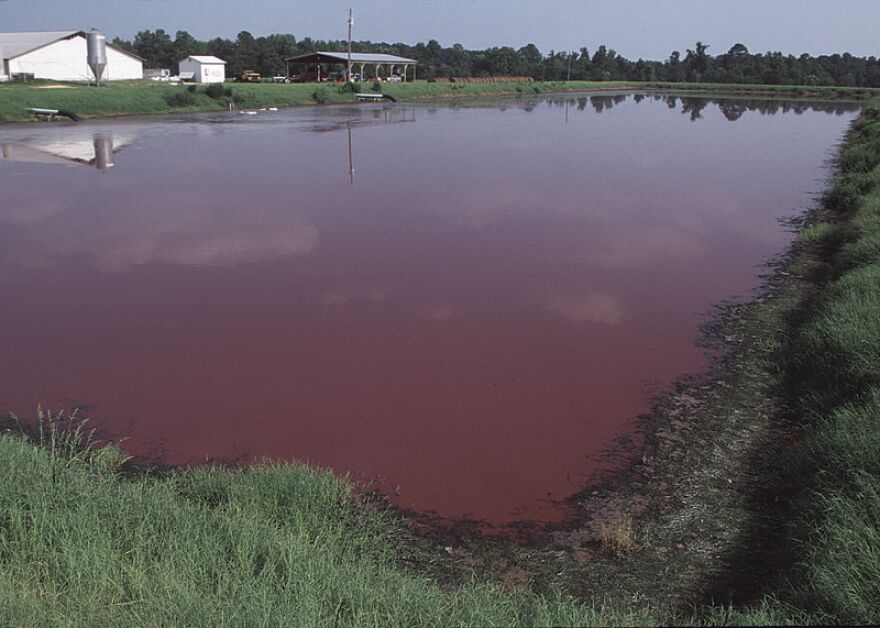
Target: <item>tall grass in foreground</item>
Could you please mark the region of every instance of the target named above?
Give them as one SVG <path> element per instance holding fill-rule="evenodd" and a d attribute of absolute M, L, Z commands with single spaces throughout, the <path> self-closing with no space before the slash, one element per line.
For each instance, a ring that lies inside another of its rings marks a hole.
<path fill-rule="evenodd" d="M 351 500 L 351 485 L 328 472 L 299 465 L 270 464 L 235 470 L 212 468 L 176 472 L 167 476 L 121 475 L 117 450 L 90 447 L 74 429 L 55 433 L 59 448 L 44 440 L 42 448 L 14 433 L 0 433 L 0 610 L 0 625 L 171 625 L 204 626 L 237 625 L 358 626 L 425 625 L 542 625 L 645 624 L 648 618 L 639 614 L 619 614 L 606 607 L 589 608 L 569 600 L 516 594 L 479 582 L 448 593 L 426 578 L 407 574 L 396 565 L 400 524 Z M 57 417 L 43 419 L 58 427 Z"/>

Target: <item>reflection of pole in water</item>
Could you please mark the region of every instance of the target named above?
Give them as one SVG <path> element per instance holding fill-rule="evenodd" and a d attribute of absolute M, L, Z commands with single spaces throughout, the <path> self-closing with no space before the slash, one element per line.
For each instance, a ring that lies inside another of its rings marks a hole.
<path fill-rule="evenodd" d="M 347 124 L 348 130 L 348 152 L 349 166 L 350 184 L 353 185 L 354 179 L 353 154 L 352 156 L 352 125 L 350 120 Z"/>
<path fill-rule="evenodd" d="M 95 155 L 95 167 L 99 170 L 106 170 L 114 166 L 113 159 L 113 138 L 111 134 L 98 133 L 93 136 L 93 140 Z"/>
<path fill-rule="evenodd" d="M 565 124 L 567 125 L 568 121 L 569 105 L 570 101 L 566 96 L 565 101 Z"/>

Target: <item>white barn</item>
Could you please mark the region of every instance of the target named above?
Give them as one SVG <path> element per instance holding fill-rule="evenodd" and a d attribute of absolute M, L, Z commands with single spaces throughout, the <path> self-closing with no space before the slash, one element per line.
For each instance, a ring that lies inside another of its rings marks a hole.
<path fill-rule="evenodd" d="M 28 32 L 0 33 L 0 58 L 2 62 L 0 69 L 0 80 L 8 79 L 17 74 L 32 74 L 34 78 L 64 81 L 93 81 L 94 76 L 87 63 L 87 51 L 86 34 L 82 31 L 63 31 L 59 32 Z M 143 59 L 108 43 L 107 48 L 107 65 L 102 80 L 130 80 L 143 78 Z"/>
<path fill-rule="evenodd" d="M 225 68 L 226 62 L 214 56 L 202 55 L 192 55 L 179 62 L 179 72 L 182 78 L 185 73 L 192 73 L 193 80 L 198 83 L 223 83 L 225 80 Z"/>

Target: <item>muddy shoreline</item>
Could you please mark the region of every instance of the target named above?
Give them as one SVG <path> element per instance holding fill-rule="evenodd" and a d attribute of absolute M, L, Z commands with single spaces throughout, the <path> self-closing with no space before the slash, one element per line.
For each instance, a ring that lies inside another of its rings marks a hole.
<path fill-rule="evenodd" d="M 629 457 L 623 466 L 596 479 L 569 500 L 577 512 L 573 522 L 563 526 L 512 526 L 514 538 L 480 536 L 475 521 L 431 529 L 429 523 L 406 514 L 421 532 L 409 541 L 420 549 L 403 563 L 452 587 L 470 577 L 502 582 L 508 587 L 542 593 L 560 592 L 581 599 L 598 599 L 645 608 L 665 615 L 691 615 L 696 606 L 719 604 L 745 605 L 774 590 L 791 563 L 780 547 L 797 489 L 777 482 L 774 467 L 787 447 L 798 440 L 801 429 L 789 408 L 780 362 L 783 341 L 802 305 L 814 294 L 829 267 L 819 248 L 796 238 L 787 251 L 766 263 L 762 284 L 751 298 L 720 304 L 701 332 L 701 344 L 714 352 L 710 367 L 703 373 L 684 376 L 669 390 L 656 396 L 650 412 L 638 418 L 640 443 L 621 442 L 609 455 Z M 796 232 L 829 216 L 826 209 L 811 209 L 791 226 Z"/>

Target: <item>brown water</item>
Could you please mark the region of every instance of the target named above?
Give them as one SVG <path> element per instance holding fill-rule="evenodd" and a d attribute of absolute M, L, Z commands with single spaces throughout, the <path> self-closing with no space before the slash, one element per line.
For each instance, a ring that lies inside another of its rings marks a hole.
<path fill-rule="evenodd" d="M 782 251 L 792 235 L 778 221 L 808 208 L 826 173 L 822 164 L 856 112 L 851 106 L 784 106 L 777 103 L 598 95 L 456 107 L 371 105 L 89 124 L 0 128 L 0 410 L 31 416 L 38 404 L 54 409 L 84 406 L 97 426 L 123 437 L 129 451 L 180 464 L 212 459 L 296 458 L 375 479 L 404 507 L 503 523 L 517 519 L 554 520 L 563 512 L 552 503 L 575 492 L 601 464 L 601 453 L 648 408 L 651 393 L 707 363 L 695 343 L 710 306 L 755 288 L 763 261 Z"/>

